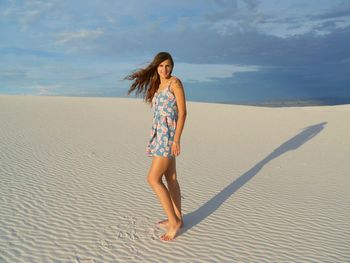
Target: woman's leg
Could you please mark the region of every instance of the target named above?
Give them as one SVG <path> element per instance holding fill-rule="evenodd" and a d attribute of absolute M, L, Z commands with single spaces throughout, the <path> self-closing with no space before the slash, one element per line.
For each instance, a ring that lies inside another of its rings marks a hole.
<path fill-rule="evenodd" d="M 165 173 L 165 176 L 167 183 L 170 195 L 174 209 L 176 215 L 179 221 L 184 222 L 182 221 L 181 202 L 181 193 L 179 184 L 177 178 L 176 165 L 176 161 L 175 157 L 171 159 L 171 162 L 168 168 Z M 168 220 L 164 220 L 158 223 L 161 225 L 168 226 Z"/>
<path fill-rule="evenodd" d="M 169 221 L 169 225 L 167 233 L 161 237 L 164 240 L 170 240 L 174 238 L 177 232 L 181 225 L 181 223 L 178 219 L 175 213 L 174 207 L 168 190 L 165 186 L 162 181 L 162 177 L 170 165 L 172 161 L 166 157 L 154 156 L 151 167 L 149 171 L 147 180 L 150 185 L 158 197 L 164 210 L 167 215 Z"/>

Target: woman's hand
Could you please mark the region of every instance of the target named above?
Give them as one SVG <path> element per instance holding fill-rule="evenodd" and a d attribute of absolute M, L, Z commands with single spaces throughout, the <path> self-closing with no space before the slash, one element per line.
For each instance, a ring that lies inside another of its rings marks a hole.
<path fill-rule="evenodd" d="M 180 153 L 180 146 L 179 142 L 175 142 L 175 140 L 172 145 L 171 152 L 172 155 L 178 156 Z"/>

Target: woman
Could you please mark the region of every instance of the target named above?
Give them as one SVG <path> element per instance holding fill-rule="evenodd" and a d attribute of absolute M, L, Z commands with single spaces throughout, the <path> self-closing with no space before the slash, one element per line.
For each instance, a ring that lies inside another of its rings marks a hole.
<path fill-rule="evenodd" d="M 153 122 L 150 139 L 147 146 L 147 152 L 148 156 L 153 157 L 147 180 L 150 185 L 158 197 L 168 219 L 158 222 L 158 226 L 163 226 L 167 228 L 167 232 L 161 236 L 161 240 L 168 241 L 174 239 L 178 231 L 183 225 L 183 220 L 181 210 L 181 199 L 180 188 L 177 180 L 176 165 L 176 161 L 175 157 L 180 154 L 180 139 L 184 127 L 186 116 L 186 103 L 184 90 L 181 81 L 176 77 L 171 75 L 174 65 L 173 59 L 169 53 L 165 52 L 161 52 L 156 55 L 151 63 L 146 68 L 141 69 L 126 77 L 126 78 L 133 81 L 127 95 L 136 90 L 136 94 L 143 93 L 146 102 L 152 104 L 153 114 Z M 167 182 L 168 188 L 163 184 L 162 179 L 163 174 Z"/>

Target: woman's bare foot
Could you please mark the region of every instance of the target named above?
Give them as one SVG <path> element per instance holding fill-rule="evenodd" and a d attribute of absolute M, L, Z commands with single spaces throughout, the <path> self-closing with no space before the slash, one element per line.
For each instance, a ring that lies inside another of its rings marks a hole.
<path fill-rule="evenodd" d="M 174 239 L 178 231 L 181 227 L 182 223 L 181 221 L 177 221 L 175 225 L 169 225 L 169 223 L 168 222 L 169 227 L 168 231 L 163 235 L 160 238 L 161 240 L 166 241 L 170 241 Z"/>
<path fill-rule="evenodd" d="M 165 228 L 167 229 L 169 225 L 169 223 L 167 219 L 160 221 L 157 223 L 157 226 L 164 228 Z M 180 223 L 180 228 L 184 227 L 183 226 L 183 220 L 180 220 L 181 224 Z"/>

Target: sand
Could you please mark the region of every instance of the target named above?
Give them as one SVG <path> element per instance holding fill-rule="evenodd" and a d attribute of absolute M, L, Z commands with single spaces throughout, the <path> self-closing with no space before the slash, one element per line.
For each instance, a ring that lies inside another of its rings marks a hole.
<path fill-rule="evenodd" d="M 182 138 L 182 153 L 177 159 L 178 178 L 181 187 L 185 226 L 173 242 L 165 242 L 158 240 L 163 231 L 154 223 L 164 218 L 164 213 L 155 195 L 147 183 L 146 178 L 151 161 L 145 152 L 152 121 L 151 109 L 139 99 L 14 96 L 0 95 L 0 262 L 221 262 L 350 262 L 350 105 L 332 106 L 274 108 L 187 102 L 188 114 Z"/>

